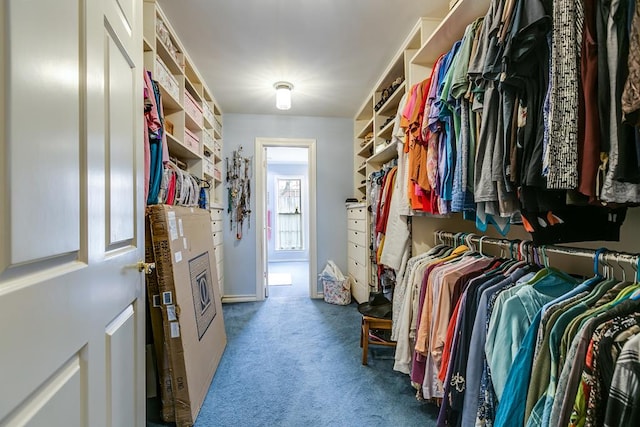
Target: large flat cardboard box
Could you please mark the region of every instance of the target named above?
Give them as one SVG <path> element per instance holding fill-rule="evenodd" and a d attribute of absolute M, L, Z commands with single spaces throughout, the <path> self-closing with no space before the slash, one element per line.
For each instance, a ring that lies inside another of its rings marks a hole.
<path fill-rule="evenodd" d="M 206 395 L 226 345 L 226 338 L 211 229 L 209 212 L 203 209 L 159 205 L 147 207 L 147 219 L 156 267 L 152 290 L 158 292 L 149 296 L 152 311 L 157 309 L 161 313 L 163 346 L 156 345 L 156 349 L 167 354 L 160 356 L 167 364 L 159 369 L 161 378 L 170 379 L 169 390 L 163 390 L 163 406 L 173 400 L 173 411 L 163 409 L 163 414 L 173 414 L 178 427 L 193 425 Z"/>

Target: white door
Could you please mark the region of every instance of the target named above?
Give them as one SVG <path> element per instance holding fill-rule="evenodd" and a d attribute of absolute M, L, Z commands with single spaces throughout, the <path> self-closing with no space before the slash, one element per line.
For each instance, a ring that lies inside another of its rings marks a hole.
<path fill-rule="evenodd" d="M 0 77 L 0 425 L 56 426 L 144 426 L 144 278 L 134 265 L 143 258 L 144 240 L 142 192 L 142 116 L 141 67 L 142 1 L 131 0 L 5 0 L 0 3 L 1 64 Z"/>
<path fill-rule="evenodd" d="M 269 219 L 267 209 L 258 210 L 258 215 L 262 215 L 262 223 L 264 224 L 262 228 L 262 242 L 261 246 L 262 270 L 257 270 L 263 272 L 262 286 L 262 292 L 257 295 L 264 295 L 264 298 L 269 297 L 269 284 L 268 243 L 268 236 L 273 234 L 273 230 L 272 221 L 276 220 L 273 217 Z M 260 169 L 259 176 L 266 177 L 267 171 L 267 147 L 262 147 L 262 160 L 258 166 Z M 259 199 L 265 198 L 262 206 L 268 206 L 270 193 L 267 191 L 260 191 L 258 197 Z M 271 195 L 271 197 L 275 197 L 275 195 Z"/>

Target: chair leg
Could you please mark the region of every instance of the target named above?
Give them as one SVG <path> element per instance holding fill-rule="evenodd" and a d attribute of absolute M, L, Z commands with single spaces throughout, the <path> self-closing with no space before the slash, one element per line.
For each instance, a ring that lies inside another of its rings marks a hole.
<path fill-rule="evenodd" d="M 369 331 L 369 322 L 365 320 L 363 320 L 362 335 L 363 335 L 362 340 L 363 348 L 362 361 L 362 365 L 367 365 L 368 363 L 368 353 Z"/>

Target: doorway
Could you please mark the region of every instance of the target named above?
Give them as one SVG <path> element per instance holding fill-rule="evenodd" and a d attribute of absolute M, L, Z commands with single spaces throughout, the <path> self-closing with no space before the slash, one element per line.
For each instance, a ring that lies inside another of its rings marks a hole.
<path fill-rule="evenodd" d="M 257 216 L 259 223 L 259 246 L 257 265 L 257 294 L 259 300 L 268 297 L 318 297 L 315 285 L 316 268 L 315 227 L 315 140 L 256 138 L 256 164 L 261 166 L 257 179 Z"/>

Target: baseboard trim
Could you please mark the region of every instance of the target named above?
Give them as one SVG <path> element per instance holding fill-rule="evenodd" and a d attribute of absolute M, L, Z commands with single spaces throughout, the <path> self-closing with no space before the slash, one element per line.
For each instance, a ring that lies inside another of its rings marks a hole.
<path fill-rule="evenodd" d="M 221 302 L 224 303 L 228 303 L 249 302 L 253 302 L 257 301 L 257 299 L 255 295 L 235 295 L 231 296 L 223 296 Z"/>
<path fill-rule="evenodd" d="M 226 296 L 222 297 L 221 301 L 223 304 L 226 303 L 252 302 L 258 301 L 255 295 L 236 295 L 232 296 Z M 316 296 L 312 296 L 311 299 L 322 299 L 324 298 L 323 294 L 317 294 Z"/>

